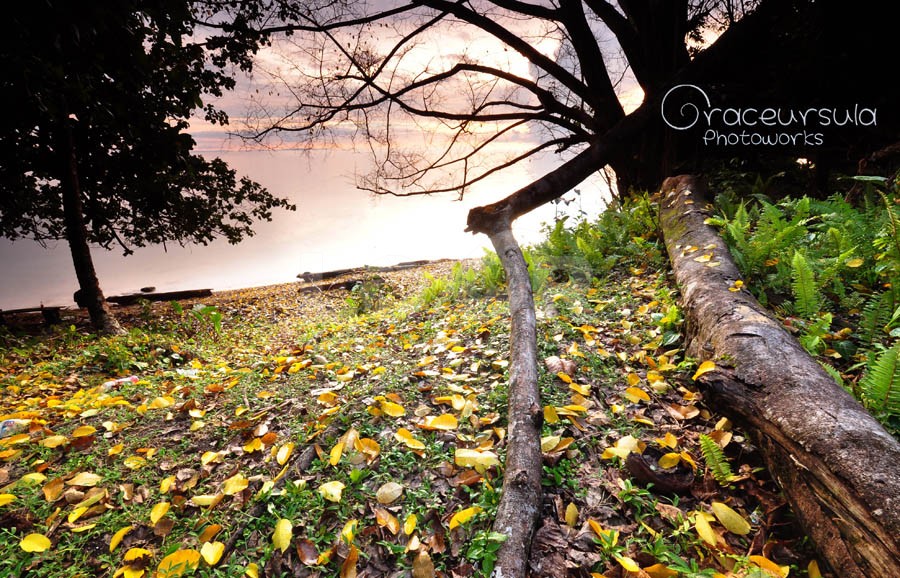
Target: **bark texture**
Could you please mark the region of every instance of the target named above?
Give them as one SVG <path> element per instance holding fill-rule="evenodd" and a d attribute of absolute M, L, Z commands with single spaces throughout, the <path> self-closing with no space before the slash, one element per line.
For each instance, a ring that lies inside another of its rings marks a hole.
<path fill-rule="evenodd" d="M 109 309 L 99 284 L 89 247 L 87 228 L 84 219 L 76 153 L 69 118 L 60 122 L 57 139 L 63 177 L 62 184 L 62 195 L 66 236 L 73 259 L 73 263 L 80 288 L 81 298 L 88 310 L 92 323 L 98 332 L 109 335 L 124 334 L 125 332 Z"/>
<path fill-rule="evenodd" d="M 900 562 L 900 444 L 818 365 L 764 308 L 746 290 L 735 293 L 727 290 L 740 275 L 721 237 L 705 222 L 703 187 L 694 177 L 679 175 L 663 182 L 660 221 L 668 253 L 682 294 L 687 330 L 688 354 L 702 360 L 714 359 L 718 368 L 698 379 L 716 408 L 742 424 L 764 455 L 768 468 L 784 492 L 804 530 L 809 534 L 823 558 L 841 578 L 895 578 Z M 714 267 L 693 260 L 702 253 L 684 251 L 688 247 L 714 247 L 712 261 L 720 264 Z"/>
<path fill-rule="evenodd" d="M 492 577 L 497 578 L 526 578 L 530 546 L 540 510 L 542 465 L 540 443 L 540 432 L 543 416 L 537 377 L 538 376 L 535 309 L 528 270 L 522 252 L 513 235 L 508 221 L 500 221 L 489 236 L 506 272 L 511 320 L 507 449 L 503 487 L 499 507 L 492 529 L 508 537 L 500 548 Z"/>

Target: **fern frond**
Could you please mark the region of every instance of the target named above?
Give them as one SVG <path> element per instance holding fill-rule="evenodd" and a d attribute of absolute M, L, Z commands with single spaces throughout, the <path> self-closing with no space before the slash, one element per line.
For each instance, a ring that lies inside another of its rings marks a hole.
<path fill-rule="evenodd" d="M 712 438 L 705 434 L 700 434 L 699 439 L 700 449 L 707 467 L 712 475 L 721 485 L 725 485 L 734 479 L 734 475 L 730 465 L 728 462 L 723 450 Z"/>
<path fill-rule="evenodd" d="M 821 305 L 821 300 L 814 273 L 802 253 L 796 251 L 792 260 L 792 287 L 795 309 L 798 314 L 806 318 L 811 318 L 819 312 Z"/>
<path fill-rule="evenodd" d="M 863 344 L 870 345 L 884 334 L 884 328 L 888 323 L 891 318 L 893 306 L 893 300 L 889 292 L 883 292 L 870 297 L 863 307 L 860 317 L 860 321 L 857 328 L 858 334 Z"/>
<path fill-rule="evenodd" d="M 885 412 L 892 415 L 900 415 L 900 343 L 882 353 L 870 367 L 859 383 L 859 389 L 867 407 L 878 412 Z"/>
<path fill-rule="evenodd" d="M 845 384 L 842 374 L 830 364 L 818 360 L 819 365 L 833 378 L 838 385 L 845 389 L 848 389 Z"/>

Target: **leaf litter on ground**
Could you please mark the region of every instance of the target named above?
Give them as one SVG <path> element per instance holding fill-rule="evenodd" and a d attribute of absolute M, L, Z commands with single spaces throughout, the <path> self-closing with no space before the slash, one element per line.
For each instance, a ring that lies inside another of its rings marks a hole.
<path fill-rule="evenodd" d="M 35 335 L 3 333 L 1 414 L 19 429 L 0 439 L 0 569 L 40 576 L 106 575 L 111 576 L 205 575 L 387 576 L 407 572 L 416 577 L 485 575 L 502 537 L 490 532 L 501 485 L 505 444 L 508 319 L 504 298 L 451 300 L 426 306 L 414 297 L 426 281 L 420 270 L 383 274 L 396 296 L 388 306 L 361 317 L 347 313 L 342 292 L 298 293 L 299 283 L 221 294 L 200 302 L 222 312 L 222 331 L 165 303 L 123 309 L 130 335 L 118 339 L 88 337 L 79 318 L 66 328 Z M 591 283 L 551 284 L 537 299 L 542 363 L 544 494 L 542 521 L 531 549 L 534 576 L 757 576 L 802 575 L 813 560 L 750 440 L 706 407 L 691 375 L 716 369 L 685 359 L 677 334 L 674 295 L 657 272 L 633 269 L 628 276 Z M 701 433 L 719 444 L 733 474 L 723 485 L 712 476 L 699 445 Z M 428 267 L 433 276 L 449 274 L 448 264 Z"/>

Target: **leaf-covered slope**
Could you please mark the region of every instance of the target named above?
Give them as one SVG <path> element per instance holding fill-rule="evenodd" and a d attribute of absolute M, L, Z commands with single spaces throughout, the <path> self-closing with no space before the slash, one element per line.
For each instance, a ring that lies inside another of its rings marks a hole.
<path fill-rule="evenodd" d="M 213 297 L 222 328 L 217 334 L 210 309 L 185 305 L 179 314 L 166 304 L 131 308 L 134 328 L 128 337 L 100 339 L 67 329 L 33 338 L 5 335 L 2 353 L 3 417 L 22 430 L 0 440 L 0 572 L 40 576 L 105 575 L 237 575 L 388 576 L 405 570 L 418 577 L 486 575 L 502 537 L 489 531 L 502 480 L 505 445 L 508 318 L 504 299 L 403 300 L 428 281 L 419 273 L 385 278 L 396 290 L 387 307 L 363 316 L 347 315 L 346 292 L 300 297 L 294 285 Z M 656 273 L 635 269 L 629 275 L 593 284 L 550 284 L 538 299 L 539 347 L 542 354 L 544 520 L 534 540 L 531 567 L 536 576 L 564 576 L 568 571 L 612 577 L 640 568 L 653 577 L 720 572 L 747 575 L 778 563 L 807 566 L 790 541 L 763 548 L 770 536 L 785 536 L 784 506 L 739 433 L 707 411 L 691 382 L 692 362 L 682 359 L 673 293 Z M 736 476 L 724 487 L 708 473 L 697 441 L 701 432 L 720 445 Z"/>

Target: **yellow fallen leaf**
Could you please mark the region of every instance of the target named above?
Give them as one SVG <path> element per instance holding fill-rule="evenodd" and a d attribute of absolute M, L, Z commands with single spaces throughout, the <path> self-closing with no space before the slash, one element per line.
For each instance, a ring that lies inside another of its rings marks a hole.
<path fill-rule="evenodd" d="M 404 407 L 396 403 L 386 400 L 382 400 L 380 403 L 381 411 L 385 414 L 392 417 L 399 417 L 405 415 L 406 411 Z"/>
<path fill-rule="evenodd" d="M 341 481 L 332 481 L 330 482 L 326 482 L 319 486 L 318 491 L 325 499 L 337 503 L 341 502 L 342 496 L 342 492 L 345 486 Z"/>
<path fill-rule="evenodd" d="M 183 575 L 189 571 L 193 572 L 199 565 L 201 555 L 198 551 L 191 549 L 182 549 L 174 552 L 163 558 L 157 568 L 156 578 L 175 578 Z"/>
<path fill-rule="evenodd" d="M 457 429 L 458 425 L 458 420 L 453 414 L 443 414 L 439 416 L 426 416 L 418 426 L 422 429 L 431 430 L 442 430 L 447 431 Z"/>
<path fill-rule="evenodd" d="M 223 527 L 218 524 L 211 524 L 204 529 L 198 537 L 198 542 L 202 544 L 202 543 L 209 542 L 221 531 Z"/>
<path fill-rule="evenodd" d="M 658 460 L 658 464 L 660 468 L 667 469 L 672 468 L 678 465 L 681 461 L 681 457 L 679 453 L 675 452 L 671 452 L 664 455 Z"/>
<path fill-rule="evenodd" d="M 751 524 L 737 512 L 725 504 L 720 502 L 712 502 L 711 506 L 713 513 L 718 520 L 729 532 L 739 535 L 745 535 L 749 533 L 751 529 Z"/>
<path fill-rule="evenodd" d="M 20 482 L 22 482 L 37 484 L 43 483 L 47 478 L 44 474 L 37 472 L 31 472 L 20 477 Z M 68 485 L 75 485 L 70 482 L 67 482 Z"/>
<path fill-rule="evenodd" d="M 690 465 L 695 472 L 697 469 L 697 465 L 690 453 L 684 451 L 679 453 L 681 459 Z"/>
<path fill-rule="evenodd" d="M 249 563 L 243 573 L 249 578 L 259 578 L 258 564 L 254 563 Z"/>
<path fill-rule="evenodd" d="M 404 428 L 400 428 L 394 435 L 395 439 L 396 439 L 411 449 L 418 450 L 424 450 L 426 447 L 424 443 L 414 437 L 410 431 Z"/>
<path fill-rule="evenodd" d="M 674 449 L 678 446 L 678 438 L 671 433 L 672 432 L 667 432 L 663 438 L 655 438 L 656 443 L 665 448 Z"/>
<path fill-rule="evenodd" d="M 255 437 L 243 446 L 243 451 L 246 453 L 252 453 L 263 450 L 263 442 L 259 437 Z"/>
<path fill-rule="evenodd" d="M 765 556 L 753 555 L 748 557 L 749 560 L 776 578 L 785 578 L 789 575 L 790 567 L 788 566 L 781 566 L 765 557 Z"/>
<path fill-rule="evenodd" d="M 374 440 L 370 438 L 358 438 L 354 444 L 354 448 L 359 452 L 365 456 L 367 463 L 371 463 L 380 455 L 380 445 Z"/>
<path fill-rule="evenodd" d="M 462 448 L 458 448 L 455 452 L 455 464 L 461 467 L 472 467 L 483 470 L 494 465 L 499 465 L 499 458 L 494 452 L 488 451 L 480 451 L 472 449 Z"/>
<path fill-rule="evenodd" d="M 75 429 L 72 433 L 73 438 L 81 437 L 85 437 L 91 435 L 97 431 L 95 427 L 87 425 L 85 426 L 81 426 Z"/>
<path fill-rule="evenodd" d="M 479 506 L 473 506 L 456 512 L 452 517 L 449 524 L 449 529 L 452 530 L 462 524 L 466 523 L 475 515 L 483 511 Z"/>
<path fill-rule="evenodd" d="M 249 481 L 240 472 L 224 481 L 223 492 L 226 495 L 235 495 L 241 492 L 248 487 Z"/>
<path fill-rule="evenodd" d="M 71 532 L 75 533 L 79 533 L 88 531 L 96 527 L 97 523 L 89 523 L 84 525 L 72 527 L 70 528 Z"/>
<path fill-rule="evenodd" d="M 854 258 L 849 260 L 844 264 L 849 268 L 857 268 L 863 265 L 864 261 L 862 258 Z"/>
<path fill-rule="evenodd" d="M 823 578 L 817 562 L 815 559 L 809 562 L 807 570 L 809 578 Z"/>
<path fill-rule="evenodd" d="M 156 525 L 159 520 L 167 513 L 170 507 L 170 503 L 165 501 L 158 503 L 151 509 L 150 518 L 151 524 Z"/>
<path fill-rule="evenodd" d="M 21 549 L 27 552 L 42 552 L 48 550 L 51 546 L 51 541 L 44 535 L 37 533 L 31 533 L 24 537 L 19 544 Z"/>
<path fill-rule="evenodd" d="M 57 477 L 43 486 L 42 491 L 47 502 L 55 502 L 61 496 L 64 489 L 63 477 Z"/>
<path fill-rule="evenodd" d="M 434 398 L 434 402 L 437 404 L 449 404 L 455 411 L 462 411 L 466 404 L 466 400 L 461 394 L 453 394 L 448 396 L 439 396 Z"/>
<path fill-rule="evenodd" d="M 331 406 L 336 402 L 338 398 L 337 394 L 332 391 L 327 391 L 320 394 L 317 398 L 317 402 L 322 405 Z"/>
<path fill-rule="evenodd" d="M 278 464 L 283 466 L 285 464 L 292 453 L 294 448 L 294 443 L 288 442 L 279 448 L 276 454 L 276 460 Z"/>
<path fill-rule="evenodd" d="M 680 574 L 677 572 L 660 563 L 641 569 L 652 578 L 675 578 Z"/>
<path fill-rule="evenodd" d="M 715 546 L 718 542 L 718 537 L 717 535 L 710 525 L 705 516 L 702 512 L 697 512 L 695 515 L 695 528 L 700 538 L 710 546 Z"/>
<path fill-rule="evenodd" d="M 632 559 L 630 557 L 615 555 L 615 558 L 620 565 L 628 572 L 639 572 L 641 569 L 639 565 Z"/>
<path fill-rule="evenodd" d="M 345 444 L 344 441 L 338 441 L 335 445 L 331 450 L 329 456 L 329 461 L 330 465 L 335 466 L 338 464 L 342 456 Z"/>
<path fill-rule="evenodd" d="M 277 521 L 272 537 L 273 545 L 284 553 L 290 545 L 292 538 L 293 525 L 290 520 L 282 518 Z"/>
<path fill-rule="evenodd" d="M 633 403 L 637 403 L 640 401 L 644 401 L 649 402 L 650 400 L 649 394 L 640 388 L 636 387 L 630 387 L 626 389 L 624 396 L 629 401 Z"/>
<path fill-rule="evenodd" d="M 549 405 L 544 407 L 544 421 L 549 424 L 554 424 L 559 422 L 559 418 L 555 407 Z"/>
<path fill-rule="evenodd" d="M 702 363 L 698 368 L 695 373 L 692 377 L 692 380 L 697 380 L 701 376 L 706 373 L 712 371 L 716 369 L 716 365 L 713 361 L 707 360 Z"/>
<path fill-rule="evenodd" d="M 43 439 L 40 443 L 43 447 L 50 448 L 55 448 L 68 443 L 68 437 L 61 435 L 53 435 Z"/>
<path fill-rule="evenodd" d="M 573 379 L 566 373 L 561 371 L 556 374 L 558 378 L 567 384 L 571 384 L 573 383 Z"/>
<path fill-rule="evenodd" d="M 409 514 L 404 522 L 403 529 L 404 533 L 408 536 L 412 534 L 415 530 L 417 525 L 417 516 L 414 514 Z"/>
<path fill-rule="evenodd" d="M 67 520 L 70 524 L 78 520 L 89 508 L 85 506 L 80 506 L 82 507 L 77 507 L 68 515 Z"/>
<path fill-rule="evenodd" d="M 20 433 L 4 438 L 0 439 L 0 445 L 6 446 L 11 445 L 21 444 L 30 441 L 31 437 L 29 433 Z"/>
<path fill-rule="evenodd" d="M 211 463 L 218 462 L 222 461 L 222 456 L 219 452 L 211 451 L 205 451 L 201 456 L 201 465 L 207 465 Z"/>
<path fill-rule="evenodd" d="M 149 409 L 162 409 L 167 408 L 173 405 L 175 401 L 173 397 L 169 396 L 163 396 L 159 397 L 156 397 L 148 406 Z"/>
<path fill-rule="evenodd" d="M 213 506 L 219 503 L 224 496 L 224 494 L 208 494 L 206 495 L 196 495 L 192 497 L 190 501 L 197 506 Z"/>
<path fill-rule="evenodd" d="M 85 487 L 89 487 L 96 486 L 103 478 L 99 475 L 88 472 L 81 472 L 66 482 L 67 485 Z"/>
<path fill-rule="evenodd" d="M 142 548 L 130 548 L 123 557 L 124 561 L 129 563 L 148 558 L 152 556 L 152 552 L 150 550 Z"/>
<path fill-rule="evenodd" d="M 340 535 L 343 541 L 348 544 L 352 543 L 358 527 L 358 521 L 354 519 L 351 519 L 346 522 L 341 531 Z"/>
<path fill-rule="evenodd" d="M 584 384 L 579 384 L 574 382 L 569 384 L 569 388 L 582 396 L 586 396 L 590 395 L 590 391 L 591 389 L 590 385 Z"/>
<path fill-rule="evenodd" d="M 704 263 L 709 262 L 713 255 L 712 253 L 708 253 L 700 256 L 693 259 L 695 262 Z"/>
<path fill-rule="evenodd" d="M 123 460 L 123 464 L 130 469 L 135 470 L 139 469 L 145 466 L 147 462 L 146 458 L 142 456 L 138 455 L 133 455 L 128 457 Z"/>
<path fill-rule="evenodd" d="M 552 436 L 548 436 L 542 437 L 540 443 L 541 447 L 541 451 L 545 453 L 550 451 L 556 447 L 560 443 L 561 437 L 557 435 Z"/>
<path fill-rule="evenodd" d="M 382 508 L 375 508 L 374 510 L 377 524 L 387 529 L 394 535 L 398 534 L 400 527 L 399 520 L 389 512 Z"/>
<path fill-rule="evenodd" d="M 633 373 L 629 373 L 626 377 L 629 386 L 636 387 L 640 382 L 640 378 L 637 374 Z"/>
<path fill-rule="evenodd" d="M 110 447 L 107 451 L 109 457 L 120 454 L 124 449 L 124 444 L 120 443 Z"/>
<path fill-rule="evenodd" d="M 16 496 L 12 494 L 4 493 L 0 495 L 0 507 L 7 505 L 16 500 Z"/>
<path fill-rule="evenodd" d="M 133 530 L 133 526 L 129 525 L 122 528 L 115 533 L 111 539 L 109 545 L 109 552 L 112 553 L 121 542 L 126 535 Z"/>
<path fill-rule="evenodd" d="M 578 521 L 579 513 L 578 507 L 573 503 L 569 503 L 565 511 L 565 521 L 568 526 L 572 528 L 576 527 Z"/>
<path fill-rule="evenodd" d="M 220 560 L 224 552 L 224 543 L 216 541 L 214 542 L 207 542 L 202 545 L 200 552 L 200 554 L 206 563 L 210 566 L 216 565 Z"/>
<path fill-rule="evenodd" d="M 173 475 L 171 475 L 162 479 L 160 483 L 160 494 L 167 494 L 175 482 L 177 478 Z"/>

